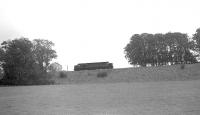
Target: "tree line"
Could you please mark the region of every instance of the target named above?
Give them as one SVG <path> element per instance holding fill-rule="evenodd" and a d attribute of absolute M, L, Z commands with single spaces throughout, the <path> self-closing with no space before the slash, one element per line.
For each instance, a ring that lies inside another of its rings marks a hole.
<path fill-rule="evenodd" d="M 130 38 L 130 42 L 128 43 L 124 49 L 126 59 L 127 59 L 130 64 L 140 66 L 159 66 L 166 65 L 183 64 L 181 63 L 188 64 L 196 63 L 198 62 L 197 58 L 199 57 L 200 51 L 200 28 L 198 29 L 197 29 L 195 34 L 191 37 L 184 33 L 177 32 L 171 33 L 173 32 L 169 32 L 165 34 L 159 33 L 153 34 L 145 33 L 139 34 L 135 34 Z"/>
<path fill-rule="evenodd" d="M 0 84 L 7 85 L 23 85 L 44 84 L 49 84 L 53 81 L 49 81 L 47 73 L 49 65 L 51 60 L 57 57 L 56 51 L 51 48 L 54 46 L 54 43 L 48 40 L 40 39 L 35 39 L 31 41 L 27 38 L 20 38 L 18 39 L 10 40 L 2 42 L 0 48 L 0 66 L 4 73 L 3 74 L 3 79 L 0 80 Z"/>
<path fill-rule="evenodd" d="M 57 63 L 50 64 L 51 60 L 57 57 L 56 51 L 53 49 L 54 43 L 51 41 L 43 39 L 35 39 L 31 41 L 27 38 L 20 38 L 18 39 L 3 41 L 0 46 L 0 75 L 4 74 L 2 79 L 0 76 L 0 85 L 23 85 L 46 84 L 50 84 L 54 82 L 49 79 L 48 71 L 54 71 L 61 70 L 62 66 Z M 154 34 L 145 33 L 139 34 L 135 34 L 131 37 L 130 41 L 124 49 L 125 56 L 130 64 L 140 66 L 155 66 L 170 65 L 186 63 L 187 64 L 197 63 L 200 56 L 200 28 L 197 29 L 195 34 L 191 37 L 184 33 L 177 32 L 171 33 L 171 32 L 164 34 L 160 33 Z"/>

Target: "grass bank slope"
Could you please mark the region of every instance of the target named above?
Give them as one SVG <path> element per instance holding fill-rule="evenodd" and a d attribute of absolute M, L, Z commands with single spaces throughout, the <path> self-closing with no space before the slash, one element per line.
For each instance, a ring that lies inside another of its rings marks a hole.
<path fill-rule="evenodd" d="M 181 65 L 166 66 L 158 67 L 150 67 L 130 68 L 111 69 L 101 70 L 92 70 L 78 71 L 74 71 L 66 72 L 67 76 L 65 78 L 55 77 L 52 79 L 54 80 L 56 84 L 61 84 L 80 83 L 101 83 L 120 82 L 134 82 L 153 81 L 169 81 L 195 80 L 200 79 L 200 65 L 199 63 L 197 64 L 191 64 L 185 65 L 185 69 L 181 69 Z M 103 75 L 102 77 L 101 75 L 102 73 Z M 99 73 L 100 75 L 98 78 Z"/>

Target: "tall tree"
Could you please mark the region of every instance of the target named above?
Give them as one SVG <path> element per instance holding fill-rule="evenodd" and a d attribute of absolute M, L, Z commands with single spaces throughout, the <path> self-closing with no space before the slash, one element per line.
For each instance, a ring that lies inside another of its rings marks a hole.
<path fill-rule="evenodd" d="M 51 47 L 53 43 L 48 41 L 47 43 L 43 44 L 32 44 L 36 42 L 33 42 L 26 38 L 19 38 L 21 39 L 16 39 L 9 41 L 5 41 L 1 44 L 0 51 L 0 60 L 2 67 L 4 71 L 4 76 L 2 81 L 0 82 L 9 85 L 11 85 L 16 84 L 14 85 L 31 84 L 46 84 L 50 83 L 46 76 L 48 75 L 43 71 L 47 68 L 40 68 L 40 61 L 37 56 L 40 55 L 44 61 L 42 64 L 46 65 L 44 67 L 48 66 L 49 61 L 56 56 L 56 52 L 55 51 L 51 49 Z M 44 41 L 42 40 L 37 40 L 40 41 Z"/>
<path fill-rule="evenodd" d="M 197 53 L 198 58 L 200 58 L 200 28 L 198 28 L 192 38 L 194 42 L 193 45 L 195 46 L 194 49 Z"/>
<path fill-rule="evenodd" d="M 10 41 L 5 41 L 0 45 L 2 45 L 1 50 L 2 53 L 1 58 L 2 66 L 5 74 L 4 79 L 15 81 L 14 83 L 20 82 L 27 81 L 33 72 L 32 73 L 34 61 L 33 59 L 32 50 L 32 45 L 31 41 L 30 41 L 26 38 L 19 38 L 21 39 L 17 39 Z"/>
<path fill-rule="evenodd" d="M 190 63 L 195 63 L 196 61 L 195 57 L 194 56 L 190 51 L 192 47 L 191 43 L 188 38 L 187 34 L 180 33 L 178 32 L 174 32 L 176 33 L 156 34 L 149 34 L 145 33 L 141 34 L 136 34 L 131 37 L 130 41 L 124 49 L 125 52 L 125 56 L 128 60 L 130 64 L 135 65 L 145 66 L 149 65 L 154 66 L 159 66 L 164 65 L 171 64 Z"/>
<path fill-rule="evenodd" d="M 168 40 L 169 50 L 170 62 L 171 64 L 188 63 L 195 63 L 196 61 L 195 56 L 189 51 L 191 50 L 193 46 L 190 44 L 193 42 L 189 41 L 189 38 L 187 34 L 179 33 L 180 32 L 176 32 L 174 33 L 169 33 L 165 34 L 165 36 Z"/>
<path fill-rule="evenodd" d="M 133 65 L 145 65 L 143 64 L 144 58 L 144 47 L 143 40 L 142 40 L 140 35 L 138 34 L 136 34 L 132 36 L 129 44 L 127 44 L 127 46 L 123 49 L 125 50 L 126 58 L 127 58 L 129 63 Z"/>
<path fill-rule="evenodd" d="M 56 51 L 51 48 L 54 46 L 54 43 L 48 40 L 40 39 L 34 39 L 33 42 L 33 50 L 36 63 L 38 64 L 40 69 L 41 69 L 43 73 L 46 73 L 51 60 L 57 57 L 56 52 Z"/>

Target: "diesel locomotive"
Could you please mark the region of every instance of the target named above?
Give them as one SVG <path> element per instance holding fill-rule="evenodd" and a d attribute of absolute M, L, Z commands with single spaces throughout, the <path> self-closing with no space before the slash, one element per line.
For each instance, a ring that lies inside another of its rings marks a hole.
<path fill-rule="evenodd" d="M 89 70 L 104 69 L 113 69 L 113 64 L 108 62 L 94 62 L 92 63 L 81 63 L 74 66 L 74 71 Z"/>

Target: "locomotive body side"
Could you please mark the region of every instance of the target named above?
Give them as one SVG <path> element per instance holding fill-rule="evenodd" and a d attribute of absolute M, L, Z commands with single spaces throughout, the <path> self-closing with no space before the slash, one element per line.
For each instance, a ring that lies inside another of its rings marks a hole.
<path fill-rule="evenodd" d="M 74 66 L 74 71 L 86 70 L 90 70 L 103 69 L 113 69 L 113 64 L 108 62 L 97 62 L 95 63 L 84 63 L 78 64 Z"/>

